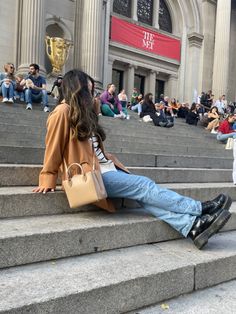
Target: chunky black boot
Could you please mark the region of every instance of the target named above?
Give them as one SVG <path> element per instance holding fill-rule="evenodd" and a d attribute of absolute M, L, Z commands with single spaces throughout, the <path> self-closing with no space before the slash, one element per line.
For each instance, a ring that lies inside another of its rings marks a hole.
<path fill-rule="evenodd" d="M 213 214 L 218 211 L 219 208 L 229 210 L 230 207 L 232 203 L 232 200 L 230 196 L 224 194 L 220 194 L 214 199 L 209 201 L 203 202 L 202 203 L 202 215 L 209 214 Z"/>
<path fill-rule="evenodd" d="M 231 215 L 231 214 L 228 210 L 222 209 L 220 208 L 219 210 L 214 213 L 216 214 L 210 215 L 208 214 L 197 217 L 193 225 L 193 226 L 188 235 L 191 238 L 198 249 L 202 249 L 207 243 L 209 238 L 213 235 L 217 233 L 226 223 L 229 219 Z"/>

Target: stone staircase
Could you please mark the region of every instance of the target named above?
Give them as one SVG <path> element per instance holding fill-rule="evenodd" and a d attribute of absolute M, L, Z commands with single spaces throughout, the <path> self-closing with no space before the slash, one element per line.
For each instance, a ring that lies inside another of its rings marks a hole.
<path fill-rule="evenodd" d="M 236 202 L 232 206 L 232 217 L 221 233 L 211 239 L 203 251 L 198 251 L 188 239 L 182 239 L 179 234 L 167 225 L 142 211 L 135 202 L 125 200 L 124 204 L 117 198 L 116 203 L 120 210 L 114 214 L 109 214 L 90 205 L 74 210 L 69 208 L 65 195 L 60 191 L 44 195 L 32 193 L 32 186 L 36 186 L 43 158 L 45 129 L 47 114 L 35 107 L 33 111 L 26 111 L 22 105 L 16 104 L 12 105 L 0 104 L 0 111 L 0 313 L 79 313 L 84 314 L 123 313 L 137 309 L 196 290 L 206 288 L 236 278 Z M 131 120 L 124 121 L 101 117 L 101 121 L 107 133 L 106 150 L 114 152 L 121 161 L 128 166 L 133 173 L 147 175 L 162 185 L 184 194 L 200 200 L 212 198 L 221 192 L 227 193 L 236 201 L 236 190 L 232 182 L 232 151 L 226 151 L 223 145 L 217 143 L 214 137 L 202 128 L 187 125 L 181 120 L 177 120 L 173 129 L 160 128 L 139 121 L 138 117 L 131 112 Z"/>

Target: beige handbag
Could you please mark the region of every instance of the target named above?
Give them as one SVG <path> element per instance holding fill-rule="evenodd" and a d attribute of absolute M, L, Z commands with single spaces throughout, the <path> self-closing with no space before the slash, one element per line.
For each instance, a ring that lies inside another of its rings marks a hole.
<path fill-rule="evenodd" d="M 234 139 L 232 138 L 228 138 L 227 141 L 225 148 L 227 150 L 232 150 L 234 145 Z"/>
<path fill-rule="evenodd" d="M 81 164 L 73 163 L 67 168 L 65 161 L 64 162 L 66 167 L 67 179 L 62 182 L 66 193 L 70 208 L 74 208 L 96 202 L 100 200 L 105 199 L 107 195 L 103 181 L 100 171 L 95 169 L 95 162 L 93 159 L 93 167 L 91 171 L 85 173 L 83 169 Z M 75 174 L 73 177 L 71 174 L 71 169 L 74 165 L 80 168 L 81 174 Z"/>

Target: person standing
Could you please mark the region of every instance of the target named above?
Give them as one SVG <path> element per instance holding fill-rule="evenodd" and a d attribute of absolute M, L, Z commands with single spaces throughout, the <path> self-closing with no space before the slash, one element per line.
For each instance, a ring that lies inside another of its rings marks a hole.
<path fill-rule="evenodd" d="M 29 75 L 25 78 L 27 90 L 26 88 L 25 93 L 25 99 L 27 104 L 26 109 L 28 110 L 32 110 L 32 102 L 36 102 L 38 103 L 42 102 L 44 107 L 44 112 L 49 112 L 48 99 L 48 97 L 46 87 L 46 82 L 45 78 L 38 74 L 40 69 L 38 64 L 31 63 L 29 67 Z"/>

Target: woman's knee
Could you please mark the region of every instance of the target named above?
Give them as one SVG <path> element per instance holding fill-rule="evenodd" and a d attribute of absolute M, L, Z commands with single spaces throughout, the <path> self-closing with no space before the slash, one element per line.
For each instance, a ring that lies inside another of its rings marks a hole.
<path fill-rule="evenodd" d="M 109 106 L 109 105 L 106 104 L 102 104 L 101 109 L 103 115 L 105 116 L 109 116 L 113 117 L 114 115 L 114 113 Z"/>

